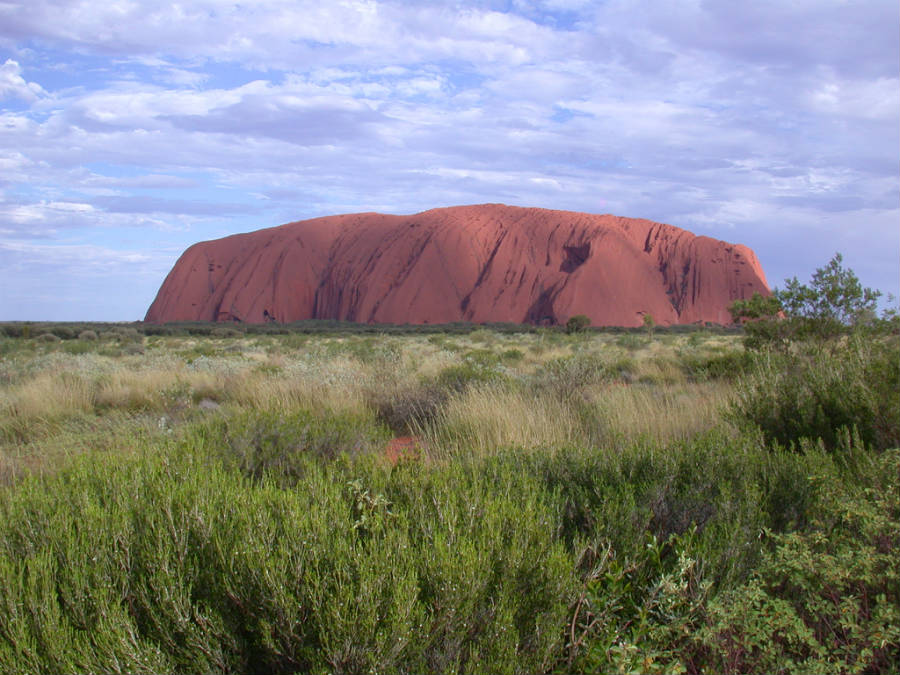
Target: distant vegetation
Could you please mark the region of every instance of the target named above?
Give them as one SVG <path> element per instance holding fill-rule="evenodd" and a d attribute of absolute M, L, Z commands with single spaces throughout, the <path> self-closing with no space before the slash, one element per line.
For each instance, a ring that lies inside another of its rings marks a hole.
<path fill-rule="evenodd" d="M 487 330 L 500 334 L 521 334 L 575 332 L 584 330 L 605 334 L 639 333 L 647 331 L 645 327 L 590 326 L 590 319 L 583 315 L 575 315 L 563 326 L 539 326 L 531 324 L 497 323 L 478 324 L 465 322 L 442 324 L 370 324 L 333 320 L 312 319 L 288 323 L 192 322 L 178 322 L 161 324 L 136 322 L 0 322 L 0 337 L 23 338 L 35 338 L 42 334 L 52 334 L 63 340 L 107 338 L 116 339 L 123 335 L 186 337 L 190 336 L 235 337 L 242 335 L 334 334 L 367 335 L 464 335 L 476 331 Z M 711 323 L 664 326 L 653 326 L 663 334 L 686 334 L 701 331 L 723 335 L 743 334 L 743 329 L 737 325 L 725 326 Z M 85 338 L 84 332 L 94 333 L 94 337 Z"/>
<path fill-rule="evenodd" d="M 777 306 L 760 297 L 734 307 L 746 329 L 652 326 L 615 330 L 456 325 L 390 327 L 311 322 L 289 325 L 0 324 L 0 672 L 766 672 L 897 672 L 900 646 L 900 492 L 900 334 L 895 314 L 845 313 L 820 331 L 807 307 L 786 302 L 801 293 L 823 294 L 818 275 L 808 287 L 788 285 Z M 837 259 L 834 277 L 844 289 L 854 286 Z M 872 308 L 863 288 L 856 307 Z M 403 451 L 387 451 L 403 436 Z"/>

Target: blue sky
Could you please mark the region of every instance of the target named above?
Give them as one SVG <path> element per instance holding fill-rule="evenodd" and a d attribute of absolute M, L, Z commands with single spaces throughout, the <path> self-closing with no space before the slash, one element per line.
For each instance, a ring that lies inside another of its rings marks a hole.
<path fill-rule="evenodd" d="M 900 8 L 895 0 L 819 0 L 734 2 L 730 0 L 510 0 L 500 1 L 290 0 L 165 2 L 149 0 L 0 0 L 0 320 L 140 320 L 179 253 L 194 242 L 321 215 L 365 211 L 411 213 L 439 206 L 493 202 L 649 218 L 755 248 L 772 286 L 794 275 L 805 281 L 838 250 L 864 284 L 897 294 L 900 274 Z"/>

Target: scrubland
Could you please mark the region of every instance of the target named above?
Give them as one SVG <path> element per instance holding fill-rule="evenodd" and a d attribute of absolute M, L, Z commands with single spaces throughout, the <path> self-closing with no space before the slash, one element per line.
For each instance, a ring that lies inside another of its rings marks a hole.
<path fill-rule="evenodd" d="M 641 333 L 475 330 L 470 332 L 285 334 L 145 335 L 126 327 L 71 335 L 0 337 L 0 672 L 894 672 L 900 643 L 900 575 L 896 561 L 900 532 L 900 351 L 896 335 L 849 336 L 830 343 L 746 352 L 739 335 L 706 331 Z M 400 452 L 388 452 L 396 438 L 406 439 Z"/>

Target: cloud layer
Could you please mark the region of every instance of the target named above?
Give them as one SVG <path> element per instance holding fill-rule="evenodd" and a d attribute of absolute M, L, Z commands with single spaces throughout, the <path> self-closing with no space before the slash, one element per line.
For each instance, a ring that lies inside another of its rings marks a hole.
<path fill-rule="evenodd" d="M 324 214 L 370 210 L 407 213 L 442 205 L 499 202 L 651 218 L 755 247 L 773 284 L 795 274 L 805 279 L 839 249 L 866 284 L 896 293 L 900 271 L 898 167 L 900 163 L 900 75 L 896 59 L 900 11 L 894 1 L 737 3 L 718 1 L 590 2 L 581 0 L 434 2 L 351 0 L 330 3 L 269 0 L 242 5 L 214 0 L 167 2 L 33 0 L 26 4 L 0 2 L 0 297 L 0 319 L 139 319 L 178 253 L 198 240 Z"/>

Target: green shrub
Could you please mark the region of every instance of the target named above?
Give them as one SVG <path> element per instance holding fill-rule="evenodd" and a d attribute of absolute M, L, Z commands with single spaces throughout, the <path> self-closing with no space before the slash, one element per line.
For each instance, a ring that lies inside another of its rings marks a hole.
<path fill-rule="evenodd" d="M 869 473 L 873 486 L 861 491 L 829 477 L 814 477 L 820 501 L 807 530 L 769 536 L 772 547 L 748 583 L 710 603 L 708 624 L 696 637 L 706 662 L 701 669 L 716 672 L 758 672 L 781 673 L 808 672 L 881 673 L 896 672 L 900 650 L 900 568 L 896 565 L 900 547 L 900 499 L 895 480 L 900 473 L 900 451 L 893 450 L 874 461 Z"/>
<path fill-rule="evenodd" d="M 0 494 L 0 671 L 13 673 L 44 672 L 538 672 L 550 670 L 562 648 L 562 629 L 576 584 L 569 556 L 553 538 L 553 505 L 527 477 L 506 467 L 497 472 L 461 465 L 425 472 L 409 463 L 391 471 L 373 462 L 309 462 L 301 489 L 284 489 L 265 479 L 249 481 L 200 451 L 201 435 L 190 439 L 190 450 L 128 460 L 82 462 L 50 480 L 29 479 Z"/>
<path fill-rule="evenodd" d="M 590 325 L 591 321 L 589 317 L 582 314 L 578 314 L 569 318 L 565 325 L 566 331 L 569 334 L 582 332 Z"/>
<path fill-rule="evenodd" d="M 531 460 L 551 491 L 557 494 L 560 504 L 560 536 L 574 546 L 577 541 L 612 543 L 619 557 L 634 558 L 641 555 L 648 535 L 663 541 L 695 529 L 696 552 L 714 572 L 710 578 L 719 586 L 742 578 L 755 562 L 755 538 L 762 527 L 778 528 L 803 519 L 809 498 L 804 480 L 792 491 L 790 481 L 808 476 L 808 465 L 823 458 L 814 452 L 809 456 L 769 452 L 756 437 L 734 438 L 721 429 L 688 441 L 666 446 L 648 443 L 605 449 L 566 449 L 550 454 L 536 454 Z"/>
<path fill-rule="evenodd" d="M 435 386 L 448 392 L 461 392 L 473 385 L 478 384 L 499 381 L 503 376 L 495 367 L 471 360 L 467 360 L 460 364 L 446 367 L 437 375 L 433 382 Z"/>
<path fill-rule="evenodd" d="M 381 365 L 396 364 L 400 358 L 400 349 L 396 343 L 382 336 L 360 338 L 354 337 L 346 338 L 341 341 L 330 342 L 327 346 L 327 352 L 334 355 L 341 354 L 346 354 L 355 358 L 363 363 Z"/>
<path fill-rule="evenodd" d="M 13 322 L 15 323 L 6 323 L 0 324 L 0 328 L 5 336 L 11 338 L 27 338 L 31 337 L 31 324 L 23 323 Z"/>
<path fill-rule="evenodd" d="M 735 350 L 721 353 L 705 354 L 699 354 L 692 352 L 683 353 L 679 355 L 679 363 L 686 374 L 693 380 L 700 381 L 715 379 L 735 380 L 745 373 L 754 363 L 753 353 L 742 350 Z"/>
<path fill-rule="evenodd" d="M 62 346 L 62 350 L 66 353 L 74 355 L 83 354 L 93 351 L 97 347 L 91 343 L 91 342 L 79 339 L 65 342 Z"/>
<path fill-rule="evenodd" d="M 725 586 L 715 580 L 720 564 L 708 546 L 721 538 L 706 539 L 699 525 L 664 538 L 646 533 L 644 545 L 623 549 L 621 536 L 602 538 L 584 550 L 579 566 L 586 571 L 584 587 L 574 607 L 570 627 L 567 672 L 894 672 L 900 641 L 900 575 L 895 562 L 900 541 L 900 502 L 894 481 L 900 470 L 900 450 L 873 457 L 858 445 L 849 441 L 843 451 L 844 466 L 836 466 L 823 454 L 805 464 L 806 502 L 810 524 L 804 529 L 778 533 L 754 526 L 739 549 L 763 544 L 753 573 L 733 576 Z M 783 462 L 796 464 L 796 455 L 782 454 Z"/>
<path fill-rule="evenodd" d="M 804 438 L 821 439 L 827 448 L 836 448 L 843 430 L 855 428 L 864 442 L 879 449 L 897 446 L 900 442 L 900 344 L 893 339 L 867 340 L 855 335 L 845 343 L 829 349 L 800 345 L 791 353 L 763 352 L 756 359 L 748 374 L 740 380 L 736 397 L 730 407 L 729 417 L 741 427 L 760 429 L 768 442 L 789 446 Z"/>
<path fill-rule="evenodd" d="M 222 349 L 218 346 L 212 343 L 204 341 L 197 344 L 181 352 L 181 355 L 189 365 L 196 359 L 203 357 L 214 357 L 222 355 Z"/>
<path fill-rule="evenodd" d="M 505 350 L 501 353 L 501 359 L 506 362 L 513 363 L 517 363 L 521 361 L 524 357 L 524 353 L 520 349 L 513 348 Z"/>
<path fill-rule="evenodd" d="M 568 672 L 667 673 L 684 673 L 687 669 L 682 662 L 688 637 L 702 625 L 705 605 L 712 586 L 702 578 L 701 564 L 692 556 L 692 532 L 662 540 L 648 536 L 644 549 L 636 559 L 621 559 L 610 543 L 598 550 L 588 549 L 586 553 L 591 569 L 573 613 L 567 668 Z"/>
<path fill-rule="evenodd" d="M 690 347 L 695 348 L 699 347 L 704 342 L 709 339 L 711 333 L 707 330 L 696 330 L 691 332 L 688 338 L 687 343 Z"/>
<path fill-rule="evenodd" d="M 343 454 L 353 455 L 382 449 L 390 437 L 387 431 L 370 416 L 347 413 L 331 415 L 320 414 L 315 415 L 303 409 L 289 414 L 270 412 L 256 412 L 241 414 L 226 420 L 214 420 L 205 432 L 215 439 L 218 452 L 228 466 L 236 467 L 242 474 L 259 481 L 266 475 L 284 485 L 293 485 L 304 476 L 311 460 L 334 459 Z"/>

